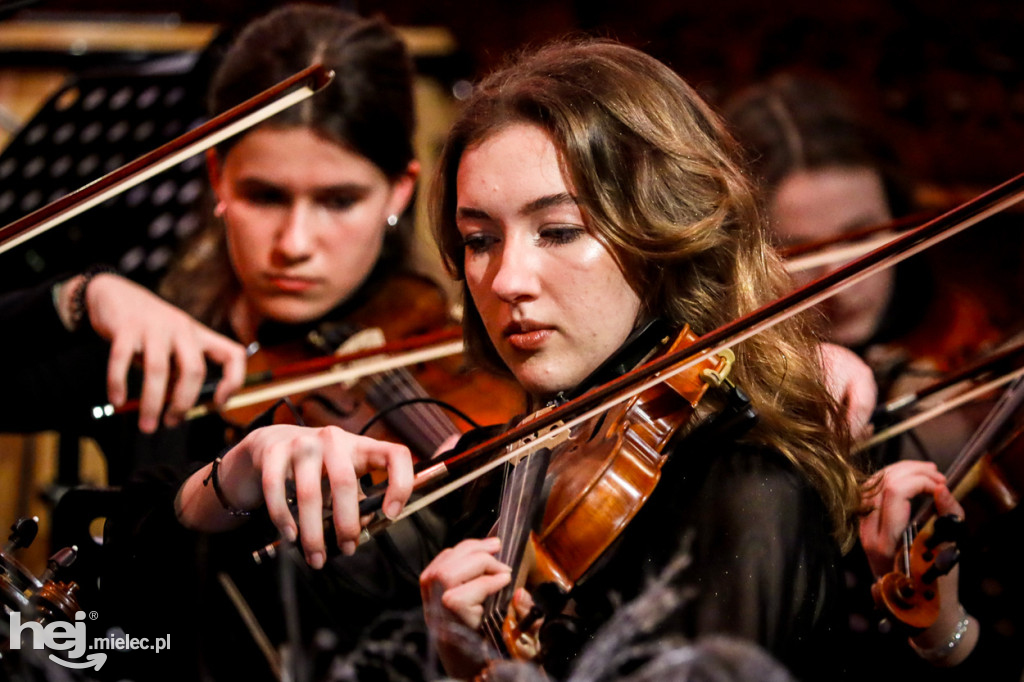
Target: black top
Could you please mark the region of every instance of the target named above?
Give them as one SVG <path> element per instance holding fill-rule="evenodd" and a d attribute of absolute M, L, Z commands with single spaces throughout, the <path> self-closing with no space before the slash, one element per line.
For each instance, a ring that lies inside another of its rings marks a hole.
<path fill-rule="evenodd" d="M 0 295 L 0 353 L 6 360 L 4 371 L 4 391 L 0 392 L 0 430 L 14 432 L 29 432 L 73 424 L 80 426 L 88 423 L 89 415 L 86 406 L 103 404 L 106 400 L 106 362 L 99 360 L 108 348 L 91 330 L 71 333 L 62 324 L 51 301 L 53 280 L 31 288 Z"/>
<path fill-rule="evenodd" d="M 840 551 L 832 535 L 829 518 L 820 496 L 782 455 L 738 444 L 730 432 L 705 436 L 700 430 L 670 449 L 662 478 L 649 500 L 620 537 L 570 594 L 573 618 L 547 619 L 541 638 L 549 637 L 546 670 L 560 678 L 570 670 L 576 656 L 622 604 L 635 598 L 660 576 L 677 595 L 683 595 L 682 603 L 646 617 L 655 619 L 652 631 L 624 634 L 633 643 L 682 636 L 692 639 L 718 633 L 760 644 L 802 679 L 835 679 L 842 671 L 835 653 L 846 622 L 841 599 Z M 489 526 L 495 515 L 497 482 L 491 492 L 476 491 L 466 508 L 475 510 L 464 518 L 479 530 Z M 663 573 L 681 561 L 684 568 Z"/>
<path fill-rule="evenodd" d="M 691 556 L 690 566 L 670 576 L 670 586 L 687 596 L 681 607 L 659 614 L 653 633 L 637 633 L 632 640 L 722 633 L 758 643 L 805 679 L 834 679 L 840 672 L 833 652 L 842 615 L 837 599 L 839 550 L 831 536 L 828 517 L 818 495 L 782 456 L 724 442 L 691 453 L 682 442 L 655 493 L 601 563 L 573 593 L 579 638 L 565 640 L 572 651 L 552 651 L 549 672 L 560 674 L 558 659 L 572 659 L 621 603 L 635 597 L 680 554 Z M 256 567 L 248 559 L 250 551 L 272 537 L 267 519 L 254 520 L 238 531 L 211 536 L 188 532 L 173 518 L 172 501 L 181 477 L 154 474 L 132 487 L 129 505 L 108 534 L 108 583 L 118 584 L 102 612 L 119 614 L 119 625 L 133 636 L 171 634 L 172 652 L 110 655 L 111 671 L 130 675 L 132 664 L 146 665 L 146 679 L 155 671 L 173 679 L 195 678 L 199 668 L 215 677 L 269 679 L 269 670 L 219 583 L 217 572 L 227 569 L 275 643 L 285 636 L 279 565 Z M 353 558 L 334 557 L 323 571 L 311 572 L 295 554 L 302 643 L 312 650 L 315 631 L 327 628 L 334 652 L 373 648 L 372 642 L 358 640 L 383 616 L 419 606 L 418 573 L 441 548 L 441 533 L 449 518 L 451 530 L 443 544 L 452 544 L 468 532 L 488 529 L 495 517 L 501 475 L 493 475 L 489 481 L 446 500 L 429 519 L 405 527 L 397 538 L 361 547 Z M 153 607 L 139 608 L 143 594 Z"/>

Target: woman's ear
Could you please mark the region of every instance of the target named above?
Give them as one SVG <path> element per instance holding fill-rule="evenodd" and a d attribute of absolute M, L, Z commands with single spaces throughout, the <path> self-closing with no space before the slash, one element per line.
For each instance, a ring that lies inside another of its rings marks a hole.
<path fill-rule="evenodd" d="M 406 169 L 393 183 L 391 200 L 389 203 L 389 214 L 400 215 L 406 210 L 412 198 L 421 168 L 420 162 L 416 160 L 411 160 Z"/>

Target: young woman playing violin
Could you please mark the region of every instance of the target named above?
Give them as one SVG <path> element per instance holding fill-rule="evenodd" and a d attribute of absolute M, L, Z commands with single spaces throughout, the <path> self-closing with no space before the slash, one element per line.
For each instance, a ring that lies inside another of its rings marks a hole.
<path fill-rule="evenodd" d="M 335 71 L 334 81 L 322 92 L 219 147 L 208 159 L 218 218 L 167 278 L 164 295 L 204 322 L 245 344 L 289 341 L 325 329 L 321 322 L 364 322 L 368 302 L 403 279 L 401 269 L 405 231 L 402 216 L 411 199 L 418 168 L 412 148 L 413 120 L 412 65 L 400 36 L 381 19 L 366 19 L 326 7 L 299 5 L 282 8 L 248 26 L 231 46 L 213 80 L 210 101 L 215 114 L 317 61 Z M 435 552 L 428 514 L 353 556 L 328 558 L 322 535 L 321 476 L 329 481 L 338 538 L 345 555 L 352 555 L 360 524 L 355 506 L 358 477 L 376 469 L 389 474 L 388 514 L 408 497 L 413 475 L 409 449 L 326 426 L 317 429 L 277 423 L 224 446 L 224 423 L 214 417 L 212 429 L 189 424 L 188 442 L 179 449 L 202 464 L 184 470 L 150 470 L 125 488 L 122 508 L 108 518 L 108 565 L 102 579 L 107 601 L 103 615 L 132 634 L 172 632 L 176 644 L 158 661 L 138 652 L 110 662 L 126 670 L 157 665 L 167 678 L 194 679 L 199 666 L 216 674 L 267 676 L 272 670 L 216 578 L 218 570 L 243 561 L 253 549 L 276 537 L 272 521 L 287 538 L 301 537 L 309 566 L 330 570 L 305 573 L 299 600 L 303 642 L 309 644 L 317 627 L 331 623 L 339 648 L 345 648 L 382 610 L 418 605 L 417 574 Z M 281 595 L 273 568 L 245 566 L 231 574 L 275 646 L 285 639 L 282 609 L 296 602 Z M 166 582 L 169 610 L 141 604 L 136 596 L 154 580 Z M 401 316 L 410 307 L 400 291 L 378 307 L 378 316 Z M 158 434 L 156 444 L 166 447 L 172 434 Z"/>
<path fill-rule="evenodd" d="M 826 81 L 782 73 L 775 78 L 737 93 L 725 106 L 728 119 L 747 151 L 767 198 L 773 241 L 785 248 L 856 233 L 861 229 L 884 225 L 909 214 L 913 207 L 909 186 L 893 151 L 856 111 L 839 90 Z M 992 297 L 981 298 L 951 278 L 935 275 L 923 256 L 872 276 L 829 299 L 822 307 L 830 339 L 861 354 L 875 371 L 882 399 L 891 399 L 930 382 L 997 344 L 1004 333 Z M 977 420 L 962 410 L 933 421 L 916 432 L 914 458 L 929 458 L 946 467 L 969 436 Z M 825 273 L 826 267 L 797 273 L 797 281 L 808 281 Z"/>
<path fill-rule="evenodd" d="M 400 275 L 410 225 L 404 214 L 411 199 L 419 167 L 413 152 L 414 121 L 411 62 L 399 38 L 387 29 L 310 8 L 280 14 L 281 37 L 275 50 L 264 50 L 265 35 L 252 35 L 236 44 L 215 76 L 210 93 L 211 114 L 219 114 L 319 58 L 337 69 L 328 91 L 225 143 L 207 157 L 216 208 L 207 228 L 173 267 L 163 286 L 165 302 L 122 279 L 106 273 L 73 278 L 56 290 L 57 309 L 68 328 L 92 328 L 110 344 L 107 383 L 110 401 L 117 407 L 128 398 L 125 376 L 133 358 L 139 358 L 143 376 L 138 425 L 143 434 L 153 433 L 161 419 L 166 427 L 178 426 L 186 410 L 195 404 L 209 361 L 224 368 L 216 400 L 220 403 L 243 382 L 245 348 L 299 339 L 326 321 L 342 322 Z M 111 482 L 121 483 L 130 470 L 151 462 L 181 462 L 183 457 L 212 459 L 224 445 L 225 423 L 216 417 L 160 434 L 157 438 L 137 438 L 124 424 L 135 416 L 90 424 L 109 458 Z M 88 419 L 91 407 L 104 402 L 92 375 L 73 385 L 64 419 Z M 72 355 L 96 354 L 92 338 L 71 338 Z M 448 321 L 439 290 L 416 279 L 411 296 L 425 288 L 439 302 L 441 323 Z M 87 371 L 102 377 L 102 362 L 78 363 L 77 378 Z M 319 34 L 306 36 L 302 25 L 327 21 Z M 51 382 L 25 380 L 30 391 Z M 296 45 L 283 44 L 294 33 Z M 46 371 L 63 363 L 50 361 Z"/>
<path fill-rule="evenodd" d="M 858 114 L 840 90 L 826 81 L 781 73 L 767 81 L 739 92 L 725 104 L 726 116 L 746 150 L 766 196 L 772 239 L 783 247 L 842 236 L 887 223 L 911 211 L 910 191 L 892 148 Z M 978 354 L 1000 337 L 993 312 L 947 281 L 936 281 L 922 257 L 871 277 L 834 296 L 822 306 L 830 338 L 862 354 L 874 370 L 882 400 L 902 396 L 914 382 L 924 385 L 937 378 L 936 367 L 952 369 L 966 357 Z M 861 570 L 862 555 L 852 552 L 847 563 L 852 575 L 861 573 L 853 601 L 855 613 L 870 604 L 866 583 L 891 571 L 901 531 L 910 519 L 911 498 L 932 494 L 941 513 L 963 515 L 963 508 L 949 495 L 942 473 L 985 414 L 957 411 L 918 427 L 914 440 L 924 448 L 885 448 L 874 457 L 873 467 L 881 468 L 865 489 L 865 501 L 872 513 L 860 523 L 860 537 L 871 570 Z M 943 613 L 930 632 L 913 639 L 915 654 L 895 637 L 879 638 L 864 626 L 875 618 L 857 616 L 850 662 L 856 668 L 883 654 L 893 679 L 929 670 L 928 662 L 947 667 L 964 662 L 978 638 L 978 622 L 967 618 L 958 600 L 956 572 L 941 579 Z M 869 375 L 848 383 L 867 399 L 876 389 Z M 938 655 L 964 623 L 968 625 L 947 655 Z M 797 278 L 806 281 L 824 273 L 820 270 L 800 273 Z M 924 371 L 932 373 L 928 379 L 912 378 Z M 923 456 L 937 463 L 918 461 Z"/>
<path fill-rule="evenodd" d="M 595 371 L 606 380 L 616 365 L 632 366 L 657 349 L 656 341 L 638 350 L 635 335 L 655 319 L 676 332 L 687 324 L 698 333 L 708 332 L 785 291 L 789 282 L 766 243 L 756 195 L 736 160 L 735 146 L 721 121 L 685 82 L 654 58 L 613 42 L 558 43 L 523 57 L 479 84 L 449 135 L 434 191 L 436 229 L 449 267 L 466 285 L 466 340 L 481 359 L 512 374 L 532 398 L 535 409 L 588 389 Z M 674 583 L 692 597 L 678 613 L 669 614 L 658 634 L 730 634 L 759 643 L 802 675 L 828 678 L 825 653 L 836 623 L 840 547 L 853 538 L 853 512 L 859 505 L 857 476 L 845 457 L 846 425 L 827 391 L 814 338 L 805 320 L 778 326 L 737 346 L 731 379 L 748 397 L 758 419 L 739 428 L 715 427 L 728 399 L 709 391 L 692 422 L 668 445 L 663 478 L 641 511 L 568 596 L 569 604 L 546 616 L 540 635 L 545 664 L 554 672 L 584 642 L 621 602 L 630 598 L 674 556 L 689 551 L 693 563 Z M 459 677 L 478 674 L 482 661 L 460 645 L 459 626 L 478 627 L 485 618 L 484 600 L 510 583 L 513 568 L 495 557 L 506 538 L 466 539 L 438 556 L 420 576 L 427 618 L 448 672 Z M 568 619 L 572 644 L 544 643 L 547 625 Z M 496 503 L 483 493 L 471 513 L 479 522 Z M 515 592 L 517 612 L 537 603 L 528 593 Z"/>

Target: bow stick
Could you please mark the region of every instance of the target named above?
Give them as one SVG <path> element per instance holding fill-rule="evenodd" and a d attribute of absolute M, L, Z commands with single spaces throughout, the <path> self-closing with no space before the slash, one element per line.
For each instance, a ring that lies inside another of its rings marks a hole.
<path fill-rule="evenodd" d="M 5 226 L 0 229 L 0 254 L 55 227 L 112 197 L 118 195 L 190 157 L 212 147 L 230 137 L 252 127 L 317 92 L 332 80 L 333 72 L 316 63 L 199 126 L 65 196 Z"/>

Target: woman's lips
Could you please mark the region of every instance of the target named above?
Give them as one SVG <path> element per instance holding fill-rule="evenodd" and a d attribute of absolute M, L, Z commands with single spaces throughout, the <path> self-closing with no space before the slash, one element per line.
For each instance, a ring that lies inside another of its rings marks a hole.
<path fill-rule="evenodd" d="M 554 333 L 552 328 L 541 327 L 536 325 L 526 325 L 514 323 L 506 327 L 504 334 L 509 345 L 518 350 L 523 351 L 534 351 L 543 346 Z"/>
<path fill-rule="evenodd" d="M 301 293 L 306 291 L 315 286 L 316 282 L 312 279 L 278 276 L 272 276 L 267 279 L 278 290 L 289 293 Z"/>

